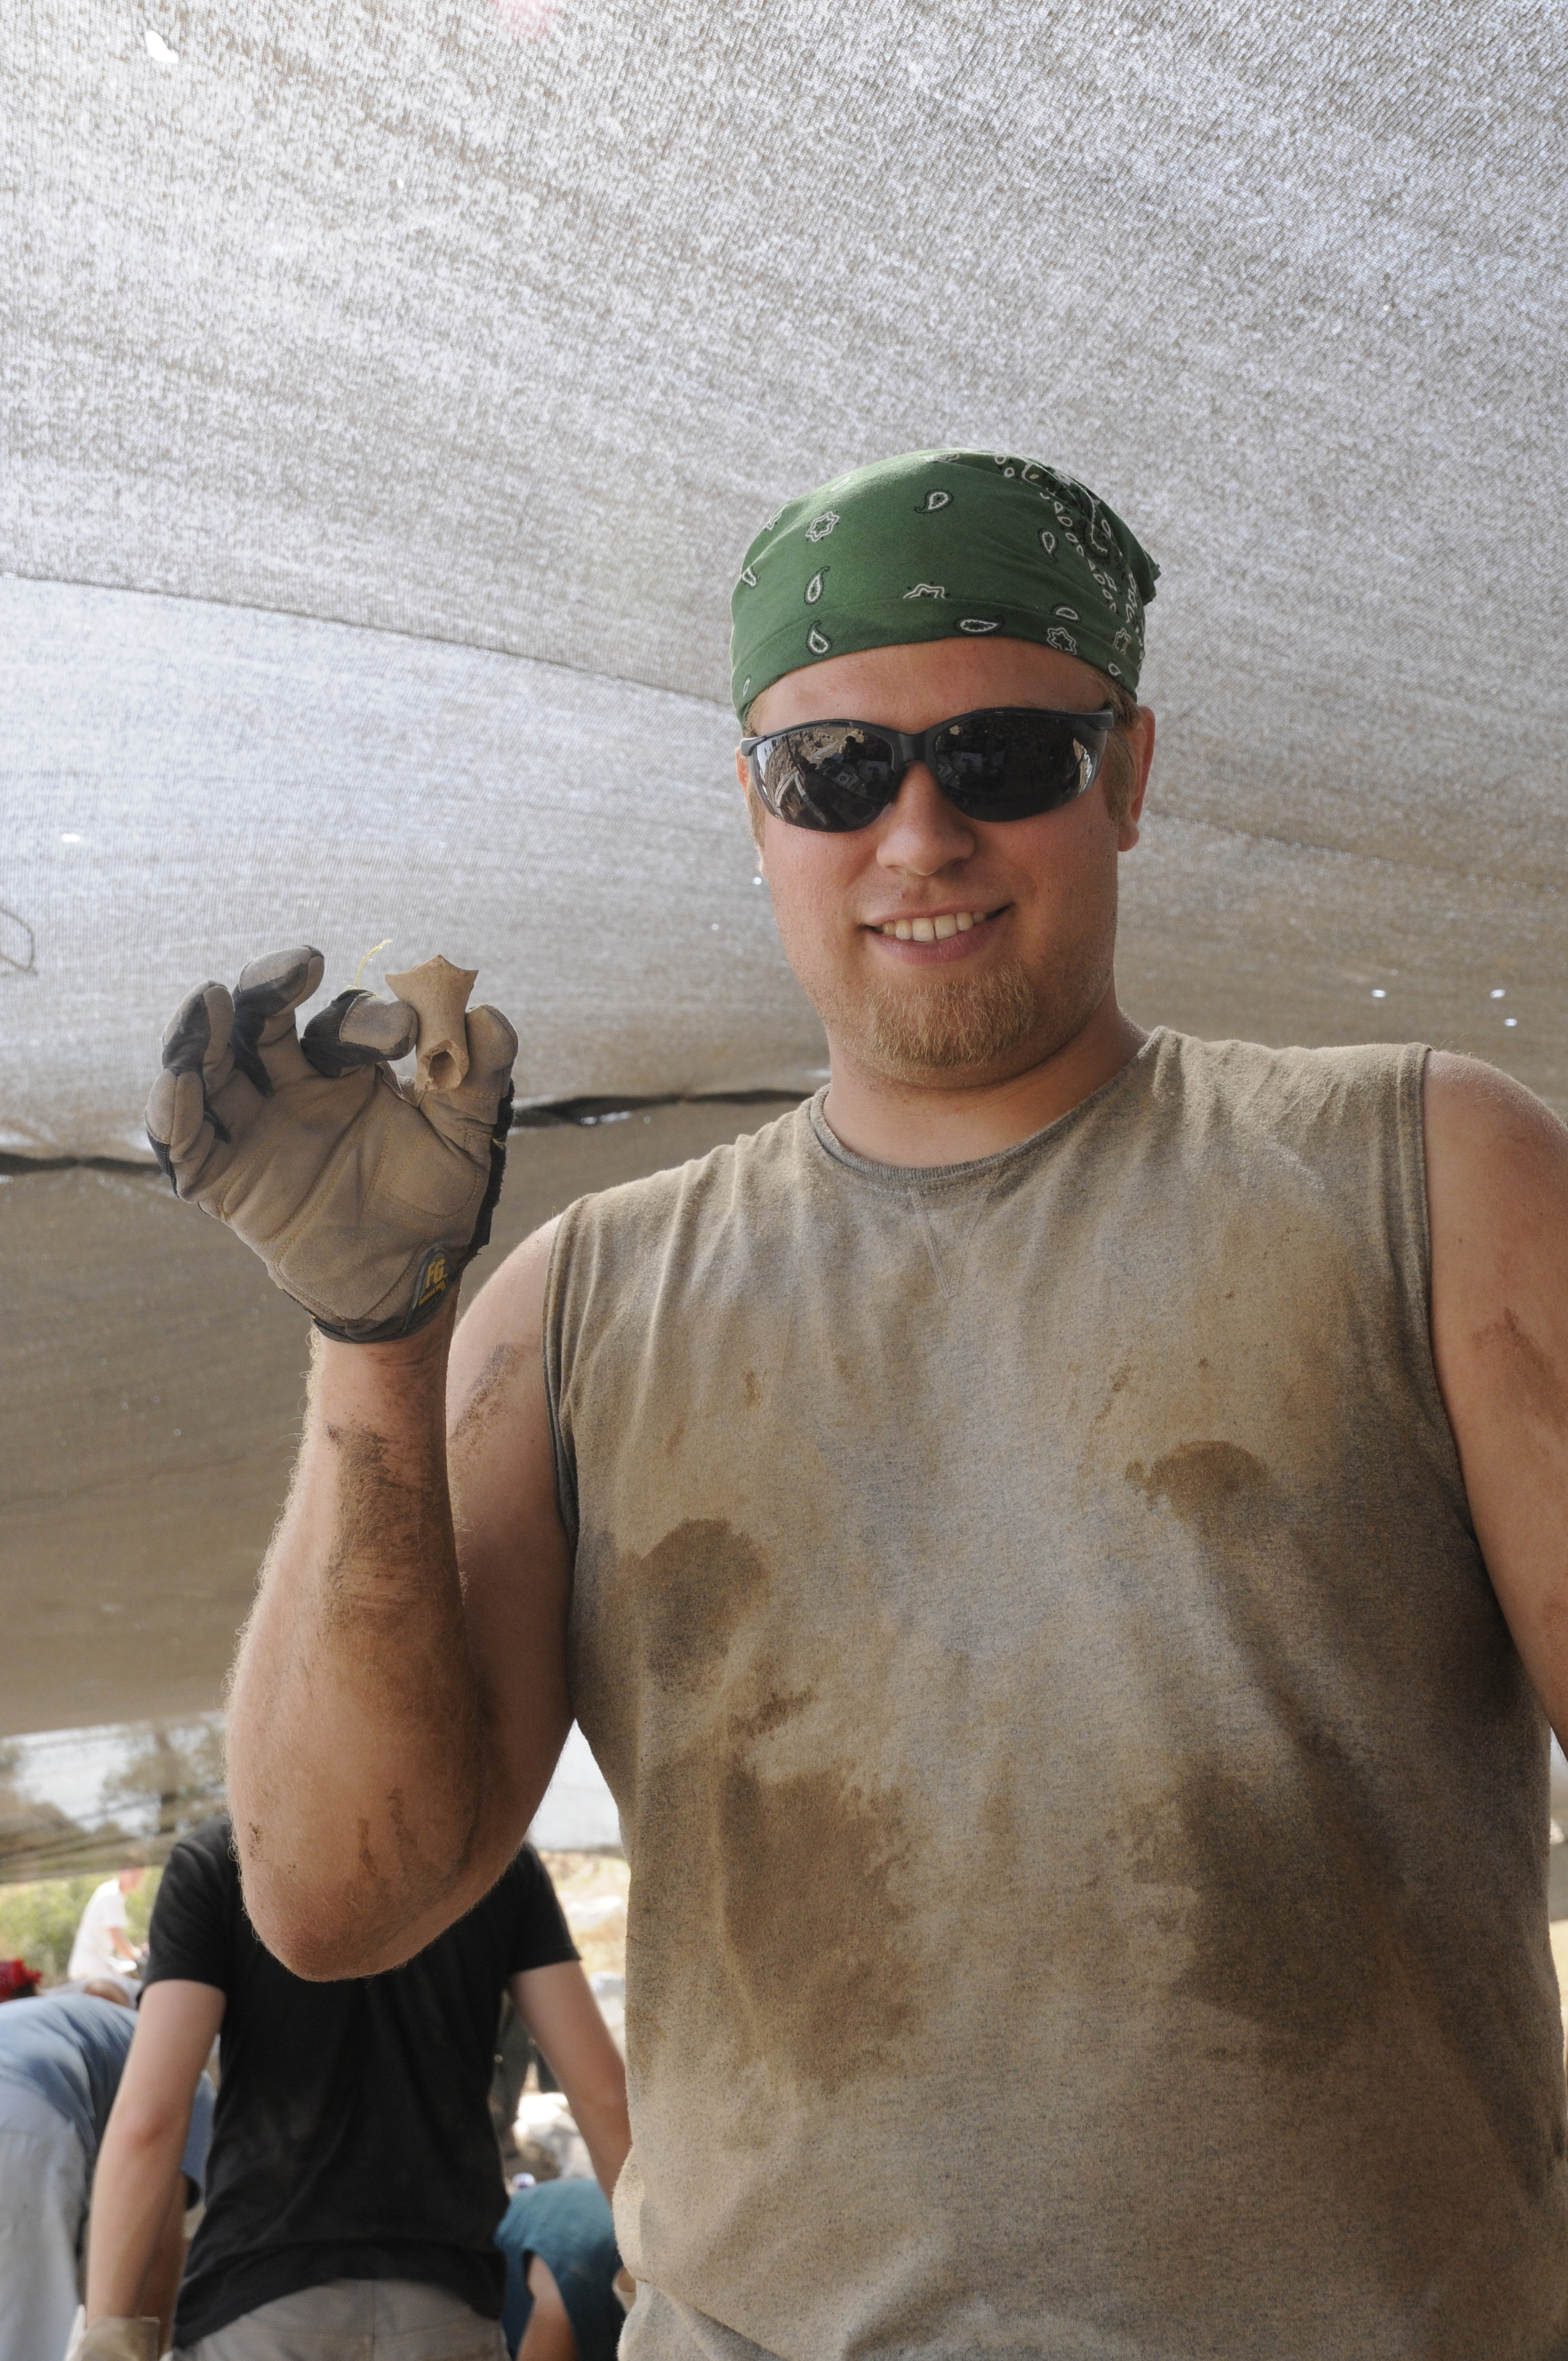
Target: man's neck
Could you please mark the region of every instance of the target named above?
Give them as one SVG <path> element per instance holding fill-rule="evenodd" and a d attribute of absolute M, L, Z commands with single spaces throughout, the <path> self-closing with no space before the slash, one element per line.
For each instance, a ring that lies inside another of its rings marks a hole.
<path fill-rule="evenodd" d="M 958 1076 L 922 1081 L 894 1081 L 866 1068 L 833 1043 L 832 1077 L 823 1112 L 834 1136 L 847 1149 L 869 1161 L 909 1168 L 947 1166 L 982 1159 L 1019 1143 L 1069 1112 L 1130 1062 L 1147 1037 L 1119 1010 L 1113 984 L 1091 1016 L 1069 1042 L 1017 1074 L 970 1082 Z"/>

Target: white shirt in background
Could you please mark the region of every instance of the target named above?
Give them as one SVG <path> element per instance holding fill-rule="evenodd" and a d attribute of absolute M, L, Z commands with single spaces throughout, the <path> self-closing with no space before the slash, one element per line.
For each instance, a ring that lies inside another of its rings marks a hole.
<path fill-rule="evenodd" d="M 87 1979 L 119 1972 L 119 1964 L 111 1937 L 115 1929 L 123 1935 L 127 1924 L 126 1898 L 115 1879 L 109 1879 L 93 1892 L 85 1905 L 73 1942 L 67 1971 L 67 1980 Z"/>

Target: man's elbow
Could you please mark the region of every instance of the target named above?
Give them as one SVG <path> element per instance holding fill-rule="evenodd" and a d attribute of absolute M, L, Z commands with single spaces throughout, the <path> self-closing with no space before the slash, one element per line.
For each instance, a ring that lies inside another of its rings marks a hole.
<path fill-rule="evenodd" d="M 189 2095 L 182 2100 L 155 2092 L 119 2103 L 114 2111 L 113 2130 L 115 2142 L 126 2159 L 150 2164 L 161 2159 L 177 2163 L 188 2134 L 192 2103 Z"/>
<path fill-rule="evenodd" d="M 405 1964 L 459 1916 L 466 1905 L 460 1899 L 444 1900 L 421 1913 L 380 1885 L 368 1895 L 358 1886 L 338 1892 L 313 1891 L 246 1866 L 241 1872 L 246 1912 L 263 1946 L 292 1974 L 306 1982 L 330 1982 L 373 1976 Z"/>
<path fill-rule="evenodd" d="M 607 2147 L 629 2145 L 630 2136 L 624 2078 L 606 2074 L 575 2083 L 568 2094 L 574 2115 L 586 2137 L 589 2136 Z"/>
<path fill-rule="evenodd" d="M 253 1900 L 247 1890 L 247 1913 L 265 1949 L 302 1982 L 323 1983 L 364 1978 L 401 1964 L 419 1946 L 397 1946 L 371 1938 L 353 1912 L 335 1915 L 328 1905 L 306 1912 L 285 1903 L 275 1905 Z"/>

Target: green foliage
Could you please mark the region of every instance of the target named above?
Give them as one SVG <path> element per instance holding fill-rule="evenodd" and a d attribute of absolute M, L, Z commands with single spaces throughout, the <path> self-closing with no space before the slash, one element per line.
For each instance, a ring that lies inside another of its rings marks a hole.
<path fill-rule="evenodd" d="M 102 1880 L 97 1874 L 87 1874 L 0 1888 L 0 1956 L 21 1958 L 42 1973 L 46 1984 L 63 1979 L 78 1921 L 88 1898 Z"/>
<path fill-rule="evenodd" d="M 102 1872 L 0 1887 L 0 1959 L 19 1957 L 42 1973 L 45 1985 L 63 1980 L 76 1928 L 85 1904 L 104 1878 Z M 134 1946 L 143 1942 L 161 1872 L 150 1869 L 134 1893 L 127 1896 L 127 1935 Z"/>

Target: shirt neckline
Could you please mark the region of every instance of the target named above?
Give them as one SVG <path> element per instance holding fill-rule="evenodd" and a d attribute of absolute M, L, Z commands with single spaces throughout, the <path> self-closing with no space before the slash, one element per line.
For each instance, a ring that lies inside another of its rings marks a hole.
<path fill-rule="evenodd" d="M 832 1131 L 823 1113 L 829 1085 L 823 1085 L 806 1104 L 806 1115 L 817 1147 L 828 1159 L 874 1187 L 902 1194 L 932 1192 L 997 1176 L 1008 1165 L 1055 1145 L 1069 1129 L 1152 1061 L 1158 1048 L 1169 1038 L 1167 1027 L 1152 1027 L 1134 1057 L 1080 1103 L 1034 1134 L 986 1157 L 948 1165 L 905 1167 L 869 1160 L 850 1150 Z"/>

